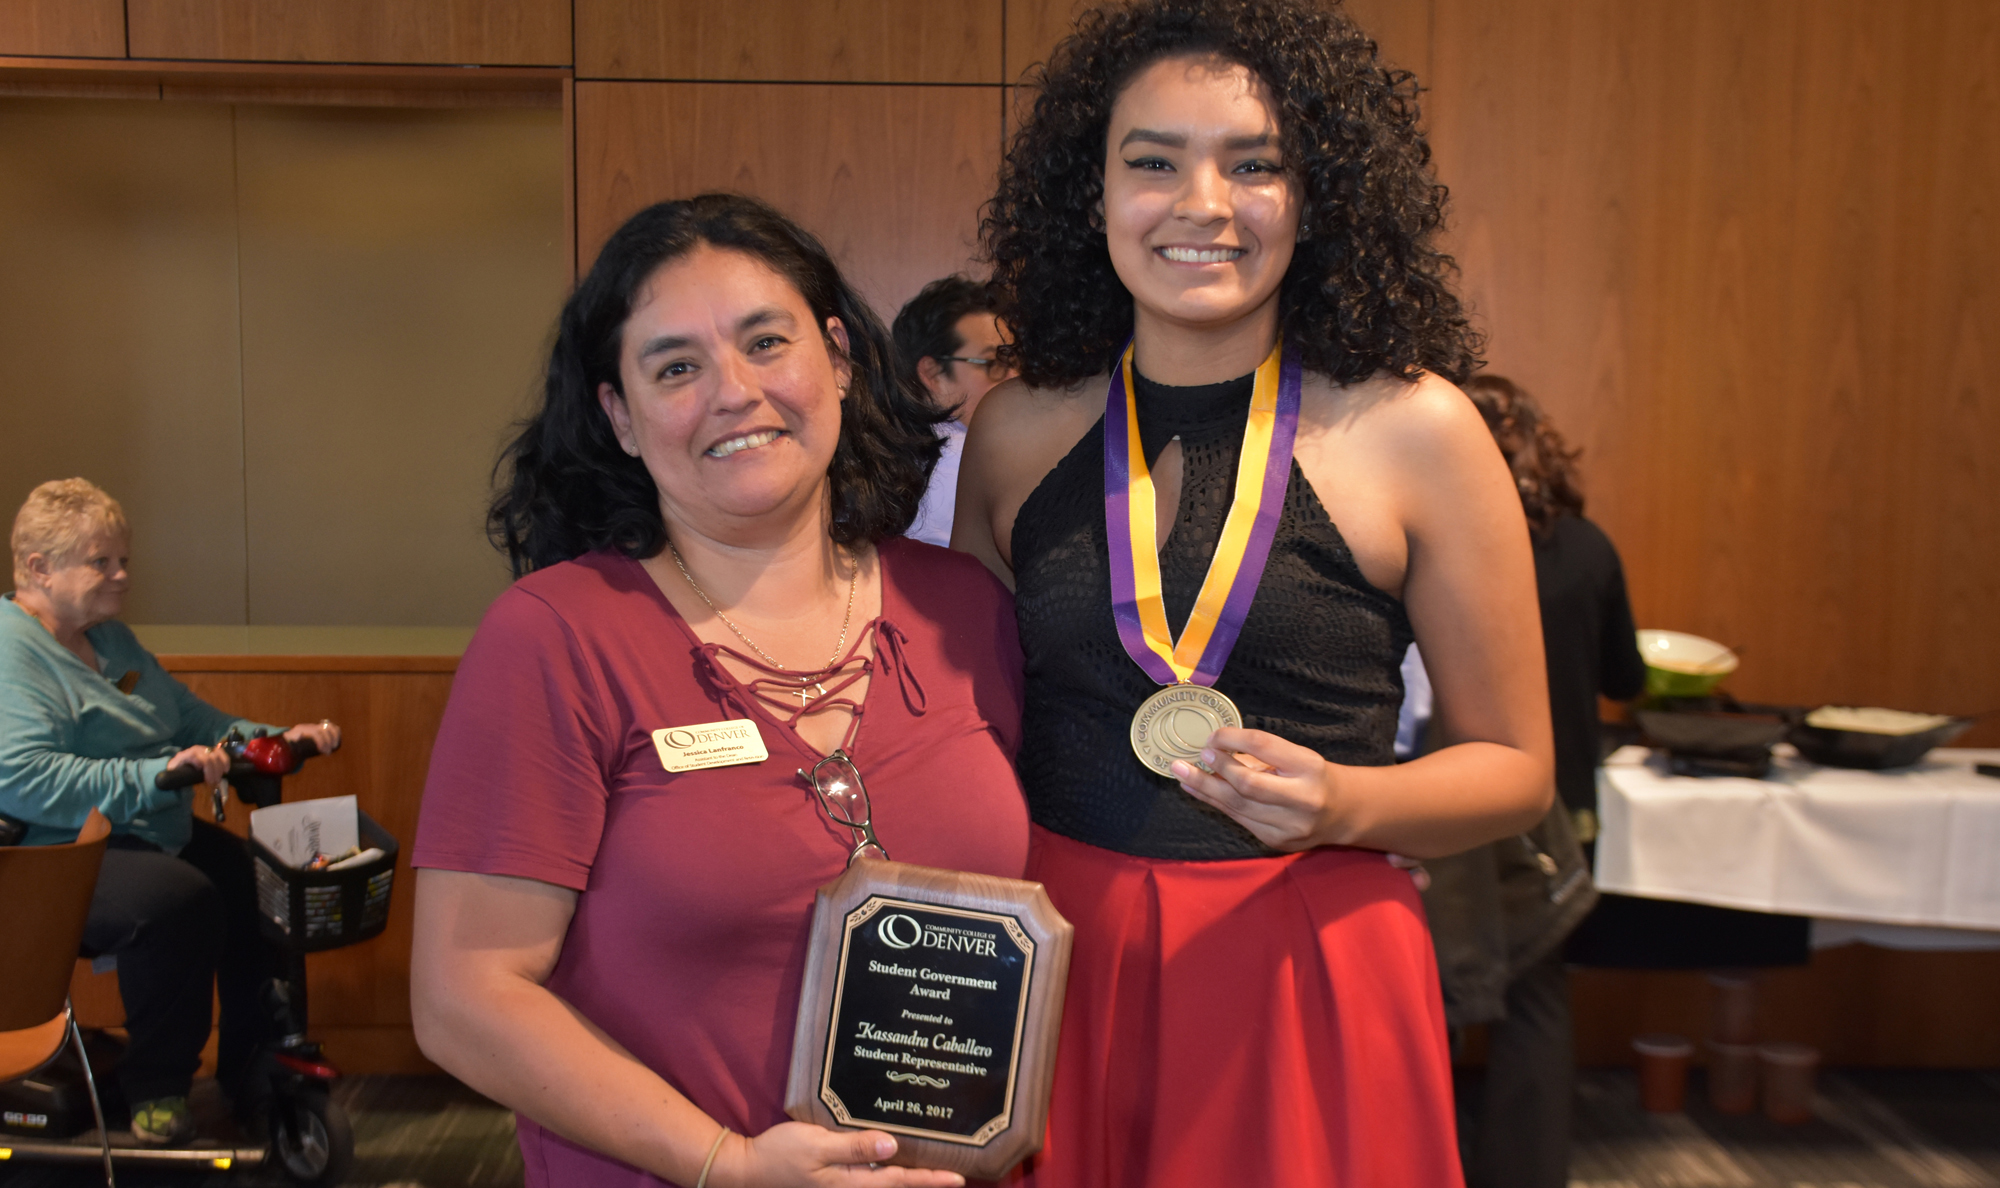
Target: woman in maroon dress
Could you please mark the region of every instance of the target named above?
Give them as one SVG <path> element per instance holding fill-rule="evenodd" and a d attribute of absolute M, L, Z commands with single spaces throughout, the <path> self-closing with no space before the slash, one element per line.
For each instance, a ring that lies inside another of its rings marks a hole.
<path fill-rule="evenodd" d="M 966 443 L 954 540 L 1015 586 L 1028 686 L 1019 764 L 1033 822 L 1029 869 L 1077 929 L 1048 1142 L 1029 1174 L 1035 1185 L 1150 1188 L 1238 1183 L 1317 1187 L 1456 1185 L 1451 1086 L 1434 962 L 1415 887 L 1383 855 L 1441 856 L 1529 827 L 1550 804 L 1550 746 L 1529 538 L 1507 470 L 1477 412 L 1454 385 L 1476 368 L 1476 340 L 1444 278 L 1450 263 L 1434 246 L 1443 194 L 1428 169 L 1409 76 L 1380 66 L 1372 43 L 1338 12 L 1299 0 L 1156 0 L 1087 12 L 1040 76 L 1033 111 L 1014 138 L 984 233 L 1003 287 L 1022 377 L 987 396 Z M 1392 763 L 1402 657 L 1413 637 L 1431 664 L 1447 746 L 1415 763 Z"/>
<path fill-rule="evenodd" d="M 938 452 L 935 410 L 897 382 L 887 335 L 813 238 L 751 199 L 714 194 L 648 208 L 618 230 L 563 311 L 543 406 L 510 449 L 511 481 L 491 519 L 522 577 L 490 608 L 460 666 L 433 757 L 413 859 L 419 874 L 412 990 L 416 1034 L 428 1056 L 517 1113 L 529 1185 L 953 1185 L 957 1174 L 870 1166 L 895 1150 L 882 1131 L 836 1132 L 785 1120 L 784 1093 L 815 889 L 840 874 L 858 838 L 823 812 L 802 772 L 838 749 L 864 780 L 880 840 L 905 862 L 1019 878 L 1026 856 L 1026 814 L 1010 761 L 1019 739 L 1020 663 L 1008 593 L 972 559 L 903 538 Z"/>

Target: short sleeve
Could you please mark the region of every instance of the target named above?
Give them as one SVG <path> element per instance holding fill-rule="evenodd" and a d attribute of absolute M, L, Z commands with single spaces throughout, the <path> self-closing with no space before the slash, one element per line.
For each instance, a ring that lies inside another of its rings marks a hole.
<path fill-rule="evenodd" d="M 608 738 L 617 736 L 604 711 L 601 679 L 559 613 L 540 597 L 517 586 L 504 593 L 486 615 L 461 661 L 431 758 L 412 861 L 415 866 L 528 878 L 581 891 L 586 888 L 603 829 L 608 798 Z"/>

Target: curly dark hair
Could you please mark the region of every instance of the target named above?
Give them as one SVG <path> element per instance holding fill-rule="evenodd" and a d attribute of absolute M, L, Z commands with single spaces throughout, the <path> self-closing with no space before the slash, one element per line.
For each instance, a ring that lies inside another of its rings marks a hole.
<path fill-rule="evenodd" d="M 1430 169 L 1430 149 L 1420 130 L 1414 76 L 1379 63 L 1376 45 L 1330 0 L 1137 0 L 1092 8 L 1025 83 L 1036 93 L 1033 108 L 1007 150 L 996 195 L 983 212 L 982 240 L 997 283 L 1009 297 L 1005 316 L 1014 333 L 1013 359 L 1028 384 L 1064 386 L 1107 370 L 1133 331 L 1132 299 L 1115 272 L 1095 213 L 1101 201 L 1109 119 L 1115 99 L 1138 73 L 1165 56 L 1212 55 L 1247 68 L 1270 88 L 1288 167 L 1304 198 L 1299 243 L 1279 290 L 1283 333 L 1305 366 L 1346 384 L 1385 371 L 1411 380 L 1425 370 L 1459 382 L 1478 368 L 1481 342 L 1446 280 L 1455 263 L 1436 246 L 1447 194 Z"/>
<path fill-rule="evenodd" d="M 1582 451 L 1570 448 L 1531 395 L 1512 381 L 1500 376 L 1483 374 L 1471 378 L 1462 385 L 1487 424 L 1508 463 L 1532 530 L 1544 535 L 1563 514 L 1582 515 L 1585 506 L 1576 465 Z"/>
<path fill-rule="evenodd" d="M 658 269 L 703 244 L 751 255 L 787 279 L 804 299 L 825 335 L 829 318 L 839 317 L 847 335 L 852 376 L 831 467 L 832 539 L 843 545 L 869 543 L 903 532 L 913 520 L 942 444 L 933 427 L 950 415 L 934 409 L 899 373 L 889 335 L 865 301 L 846 283 L 821 242 L 766 204 L 741 195 L 713 193 L 654 205 L 636 214 L 613 234 L 561 312 L 546 374 L 542 405 L 521 427 L 495 467 L 497 493 L 486 517 L 489 537 L 506 552 L 516 576 L 593 551 L 614 549 L 633 559 L 651 558 L 665 548 L 668 537 L 655 484 L 641 459 L 625 455 L 597 398 L 601 382 L 623 391 L 618 361 L 623 329 L 639 290 Z M 827 334 L 829 350 L 841 349 Z"/>

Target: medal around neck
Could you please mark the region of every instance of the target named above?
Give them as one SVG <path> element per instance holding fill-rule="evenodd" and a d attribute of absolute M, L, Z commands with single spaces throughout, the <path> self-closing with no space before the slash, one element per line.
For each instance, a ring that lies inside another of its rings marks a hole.
<path fill-rule="evenodd" d="M 1140 762 L 1164 776 L 1177 758 L 1202 767 L 1198 754 L 1216 728 L 1242 726 L 1241 714 L 1227 697 L 1213 688 L 1240 633 L 1269 556 L 1289 479 L 1302 395 L 1302 370 L 1279 343 L 1257 370 L 1231 505 L 1198 597 L 1177 642 L 1166 621 L 1156 537 L 1155 491 L 1140 439 L 1133 369 L 1134 348 L 1129 343 L 1111 376 L 1104 420 L 1105 517 L 1109 548 L 1114 618 L 1126 653 L 1163 688 L 1143 702 L 1133 718 L 1129 739 Z"/>
<path fill-rule="evenodd" d="M 862 858 L 817 892 L 785 1100 L 788 1117 L 834 1129 L 878 1129 L 897 1135 L 896 1165 L 951 1170 L 976 1180 L 996 1180 L 1043 1145 L 1073 933 L 1039 883 Z"/>

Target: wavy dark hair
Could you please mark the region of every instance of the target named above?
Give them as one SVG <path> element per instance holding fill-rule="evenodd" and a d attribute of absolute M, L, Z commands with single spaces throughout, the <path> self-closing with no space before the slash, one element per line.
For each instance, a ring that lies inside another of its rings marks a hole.
<path fill-rule="evenodd" d="M 1462 385 L 1487 424 L 1508 463 L 1530 525 L 1537 534 L 1545 534 L 1563 514 L 1582 515 L 1585 505 L 1576 464 L 1582 450 L 1571 449 L 1530 394 L 1506 377 L 1483 374 L 1471 378 Z"/>
<path fill-rule="evenodd" d="M 637 560 L 658 555 L 668 539 L 655 484 L 641 459 L 625 455 L 595 394 L 603 382 L 622 392 L 619 363 L 622 332 L 640 289 L 658 269 L 704 244 L 753 256 L 787 279 L 806 302 L 832 351 L 841 349 L 826 330 L 830 318 L 838 317 L 846 331 L 852 378 L 842 409 L 840 436 L 828 471 L 831 487 L 831 537 L 842 545 L 866 544 L 900 533 L 912 522 L 941 447 L 933 426 L 948 415 L 933 408 L 900 376 L 889 335 L 871 309 L 845 281 L 821 242 L 774 209 L 747 196 L 715 193 L 648 206 L 614 233 L 561 312 L 546 374 L 542 403 L 504 451 L 494 473 L 497 491 L 487 516 L 488 534 L 518 576 L 596 550 L 615 550 Z"/>
<path fill-rule="evenodd" d="M 1270 89 L 1288 168 L 1303 196 L 1299 243 L 1280 288 L 1281 327 L 1305 366 L 1346 384 L 1385 371 L 1410 380 L 1425 370 L 1460 382 L 1478 368 L 1481 342 L 1447 282 L 1454 262 L 1436 246 L 1447 195 L 1430 170 L 1430 149 L 1420 130 L 1414 76 L 1381 65 L 1375 46 L 1331 0 L 1139 0 L 1091 9 L 1026 83 L 1035 93 L 1033 108 L 1008 147 L 996 196 L 983 211 L 982 242 L 1008 300 L 1005 316 L 1015 336 L 1011 355 L 1028 384 L 1061 387 L 1107 370 L 1133 330 L 1132 299 L 1115 273 L 1095 212 L 1101 203 L 1109 119 L 1115 99 L 1139 72 L 1166 56 L 1212 55 L 1247 68 Z"/>

